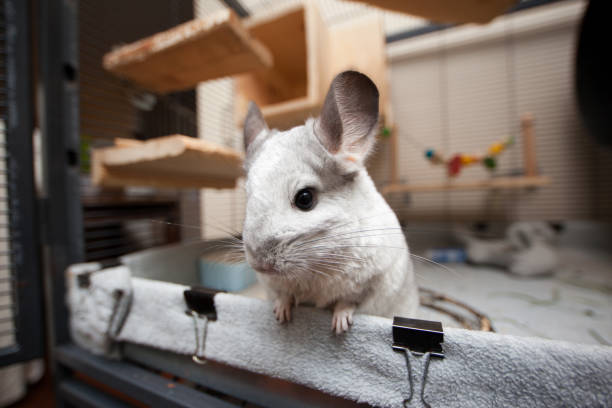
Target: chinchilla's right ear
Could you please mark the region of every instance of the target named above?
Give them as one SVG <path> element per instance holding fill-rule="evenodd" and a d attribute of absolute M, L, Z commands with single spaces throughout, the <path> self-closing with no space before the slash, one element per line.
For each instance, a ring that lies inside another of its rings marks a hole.
<path fill-rule="evenodd" d="M 368 76 L 355 71 L 346 71 L 339 74 L 333 79 L 323 105 L 320 116 L 315 123 L 315 134 L 323 146 L 333 155 L 340 156 L 357 163 L 362 163 L 370 151 L 375 141 L 379 112 L 379 93 L 376 86 Z"/>
<path fill-rule="evenodd" d="M 248 154 L 249 152 L 249 148 L 258 136 L 264 131 L 269 131 L 268 127 L 258 106 L 252 101 L 249 104 L 247 115 L 244 122 L 244 128 L 243 132 L 245 152 Z"/>

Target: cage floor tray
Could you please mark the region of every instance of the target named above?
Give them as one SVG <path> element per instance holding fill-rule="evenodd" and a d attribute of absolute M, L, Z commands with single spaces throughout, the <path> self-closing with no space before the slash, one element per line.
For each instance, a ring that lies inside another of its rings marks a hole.
<path fill-rule="evenodd" d="M 92 179 L 94 184 L 104 186 L 147 186 L 165 188 L 234 188 L 237 180 L 242 174 L 242 155 L 234 150 L 202 140 L 180 135 L 174 135 L 153 139 L 145 142 L 121 140 L 111 147 L 92 150 Z"/>
<path fill-rule="evenodd" d="M 224 9 L 205 18 L 193 20 L 136 42 L 121 47 L 105 55 L 103 62 L 104 68 L 121 77 L 125 78 L 146 89 L 161 93 L 189 89 L 203 81 L 269 67 L 273 62 L 271 54 L 260 42 L 252 38 L 242 26 L 237 16 L 230 9 Z"/>

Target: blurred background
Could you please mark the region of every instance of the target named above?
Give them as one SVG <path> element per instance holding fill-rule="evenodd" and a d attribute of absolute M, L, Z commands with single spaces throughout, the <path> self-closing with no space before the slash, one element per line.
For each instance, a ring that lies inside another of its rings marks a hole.
<path fill-rule="evenodd" d="M 472 2 L 457 8 L 443 1 L 427 2 L 384 2 L 260 0 L 132 0 L 0 1 L 0 366 L 0 404 L 64 405 L 56 387 L 67 369 L 55 360 L 55 346 L 69 342 L 63 273 L 68 265 L 83 261 L 114 265 L 121 256 L 169 245 L 174 248 L 241 235 L 245 206 L 241 161 L 243 156 L 242 125 L 247 100 L 256 100 L 272 128 L 288 129 L 317 114 L 332 77 L 344 69 L 365 71 L 380 88 L 382 117 L 376 150 L 367 163 L 371 177 L 400 219 L 413 253 L 428 259 L 415 259 L 415 269 L 431 305 L 444 296 L 470 304 L 469 310 L 439 309 L 426 316 L 463 327 L 479 329 L 481 313 L 491 319 L 497 332 L 607 345 L 612 342 L 612 272 L 611 268 L 612 172 L 610 83 L 603 41 L 606 37 L 598 9 L 603 1 L 539 0 Z M 100 379 L 100 388 L 114 388 Z"/>

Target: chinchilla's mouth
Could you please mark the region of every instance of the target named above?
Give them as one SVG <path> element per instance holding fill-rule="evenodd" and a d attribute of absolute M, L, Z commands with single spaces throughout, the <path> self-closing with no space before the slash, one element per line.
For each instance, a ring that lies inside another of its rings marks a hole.
<path fill-rule="evenodd" d="M 251 266 L 256 272 L 264 274 L 272 275 L 276 275 L 281 273 L 277 267 L 272 263 L 262 262 L 253 262 L 252 261 Z"/>
<path fill-rule="evenodd" d="M 275 275 L 280 273 L 276 268 L 272 266 L 273 267 L 257 268 L 253 268 L 258 272 L 264 274 Z"/>

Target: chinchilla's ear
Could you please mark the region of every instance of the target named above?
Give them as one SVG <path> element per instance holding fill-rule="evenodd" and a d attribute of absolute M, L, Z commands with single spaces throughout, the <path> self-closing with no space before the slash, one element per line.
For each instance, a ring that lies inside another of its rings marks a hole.
<path fill-rule="evenodd" d="M 262 131 L 268 131 L 268 127 L 258 106 L 252 101 L 249 104 L 247 115 L 244 122 L 244 128 L 243 132 L 245 152 L 249 153 L 248 152 L 251 145 Z"/>
<path fill-rule="evenodd" d="M 350 160 L 362 162 L 366 157 L 374 143 L 375 139 L 378 120 L 379 94 L 375 84 L 364 74 L 353 71 L 346 71 L 339 74 L 333 79 L 323 105 L 320 117 L 315 122 L 315 134 L 324 147 L 332 154 L 346 154 Z"/>

